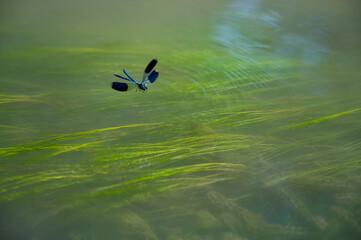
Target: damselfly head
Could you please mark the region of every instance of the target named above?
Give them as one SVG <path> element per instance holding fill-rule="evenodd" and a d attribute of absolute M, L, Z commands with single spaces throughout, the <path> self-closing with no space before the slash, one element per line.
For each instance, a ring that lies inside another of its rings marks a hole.
<path fill-rule="evenodd" d="M 139 87 L 140 89 L 144 91 L 148 89 L 147 88 L 144 84 L 140 84 Z"/>

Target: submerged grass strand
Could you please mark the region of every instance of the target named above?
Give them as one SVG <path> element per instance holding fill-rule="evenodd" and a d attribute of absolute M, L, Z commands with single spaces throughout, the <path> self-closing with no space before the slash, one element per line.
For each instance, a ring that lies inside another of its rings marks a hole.
<path fill-rule="evenodd" d="M 319 124 L 332 119 L 346 115 L 357 113 L 360 111 L 361 111 L 361 108 L 356 108 L 358 109 L 355 109 L 339 113 L 328 116 L 303 123 L 291 126 L 290 128 L 296 128 L 310 125 L 314 125 Z"/>

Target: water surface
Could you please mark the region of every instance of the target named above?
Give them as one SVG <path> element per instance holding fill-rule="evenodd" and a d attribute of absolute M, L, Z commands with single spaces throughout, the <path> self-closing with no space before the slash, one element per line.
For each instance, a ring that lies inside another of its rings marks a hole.
<path fill-rule="evenodd" d="M 360 88 L 360 4 L 356 1 L 322 0 L 297 2 L 280 0 L 274 1 L 231 0 L 227 1 L 49 1 L 35 1 L 1 2 L 0 41 L 0 177 L 1 239 L 273 239 L 357 239 L 361 235 L 360 122 L 361 107 Z M 145 92 L 116 92 L 110 88 L 110 82 L 119 80 L 111 74 L 121 74 L 123 67 L 138 80 L 147 62 L 156 57 L 159 61 L 157 67 L 161 77 Z"/>

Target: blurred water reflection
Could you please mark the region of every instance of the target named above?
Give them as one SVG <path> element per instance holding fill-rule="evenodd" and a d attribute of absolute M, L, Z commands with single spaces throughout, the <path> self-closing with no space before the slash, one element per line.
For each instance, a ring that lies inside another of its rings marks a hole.
<path fill-rule="evenodd" d="M 281 0 L 191 1 L 70 1 L 62 2 L 38 0 L 34 2 L 3 2 L 0 29 L 0 88 L 0 165 L 0 237 L 6 239 L 287 239 L 356 239 L 361 233 L 359 221 L 361 202 L 360 162 L 361 148 L 359 119 L 361 110 L 360 85 L 360 8 L 357 1 L 322 0 L 301 2 Z M 136 92 L 118 93 L 109 87 L 113 74 L 125 69 L 137 78 L 141 76 L 144 66 L 154 57 L 158 57 L 160 77 L 145 94 Z"/>

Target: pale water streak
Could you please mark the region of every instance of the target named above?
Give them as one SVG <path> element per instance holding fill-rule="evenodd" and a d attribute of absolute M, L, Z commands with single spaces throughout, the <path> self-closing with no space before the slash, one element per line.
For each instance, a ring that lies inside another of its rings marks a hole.
<path fill-rule="evenodd" d="M 359 3 L 355 1 L 326 0 L 286 1 L 247 0 L 121 1 L 22 1 L 2 2 L 0 28 L 0 239 L 68 239 L 72 240 L 95 239 L 226 239 L 358 239 L 361 234 L 360 220 L 361 198 L 360 163 L 361 149 L 360 108 L 360 27 Z M 111 74 L 121 72 L 123 68 L 139 80 L 146 64 L 153 58 L 158 58 L 159 79 L 144 92 L 116 92 L 108 85 L 117 79 Z"/>

